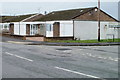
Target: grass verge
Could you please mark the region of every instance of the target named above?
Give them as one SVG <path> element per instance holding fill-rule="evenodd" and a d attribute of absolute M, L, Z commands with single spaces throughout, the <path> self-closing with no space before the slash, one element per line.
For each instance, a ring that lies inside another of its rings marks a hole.
<path fill-rule="evenodd" d="M 61 40 L 51 41 L 47 41 L 50 42 L 57 42 L 70 43 L 99 43 L 112 42 L 120 42 L 120 38 L 118 39 L 113 39 L 115 40 L 111 39 L 104 39 L 100 40 L 100 42 L 97 40 Z"/>

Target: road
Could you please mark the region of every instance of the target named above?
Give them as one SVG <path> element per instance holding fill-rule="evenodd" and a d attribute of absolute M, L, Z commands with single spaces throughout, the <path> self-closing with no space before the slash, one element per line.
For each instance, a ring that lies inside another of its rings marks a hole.
<path fill-rule="evenodd" d="M 119 61 L 118 54 L 118 46 L 54 46 L 36 45 L 27 45 L 8 43 L 4 42 L 0 42 L 1 45 L 2 43 L 2 77 L 5 78 L 118 78 L 118 59 Z"/>

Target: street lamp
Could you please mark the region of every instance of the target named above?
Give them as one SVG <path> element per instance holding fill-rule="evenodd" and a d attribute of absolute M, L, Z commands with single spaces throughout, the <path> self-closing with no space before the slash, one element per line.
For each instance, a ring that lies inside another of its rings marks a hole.
<path fill-rule="evenodd" d="M 100 41 L 100 0 L 98 0 L 98 41 Z"/>

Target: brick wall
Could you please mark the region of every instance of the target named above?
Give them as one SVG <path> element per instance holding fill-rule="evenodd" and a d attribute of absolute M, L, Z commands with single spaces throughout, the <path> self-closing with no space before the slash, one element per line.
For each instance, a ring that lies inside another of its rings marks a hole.
<path fill-rule="evenodd" d="M 44 41 L 45 39 L 45 41 L 49 41 L 62 40 L 73 40 L 75 38 L 71 37 L 45 37 Z"/>
<path fill-rule="evenodd" d="M 26 40 L 38 41 L 44 41 L 44 37 L 26 37 Z"/>

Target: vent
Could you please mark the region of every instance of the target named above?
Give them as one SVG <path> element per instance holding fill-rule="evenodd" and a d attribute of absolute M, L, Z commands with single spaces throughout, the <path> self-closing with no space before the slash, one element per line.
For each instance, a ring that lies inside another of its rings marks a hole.
<path fill-rule="evenodd" d="M 56 13 L 51 13 L 54 14 Z"/>
<path fill-rule="evenodd" d="M 97 9 L 95 9 L 95 12 L 97 12 Z"/>
<path fill-rule="evenodd" d="M 80 12 L 83 12 L 83 10 L 80 10 Z"/>

